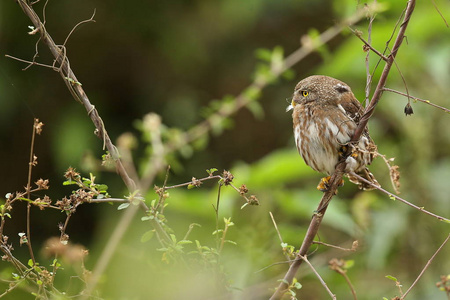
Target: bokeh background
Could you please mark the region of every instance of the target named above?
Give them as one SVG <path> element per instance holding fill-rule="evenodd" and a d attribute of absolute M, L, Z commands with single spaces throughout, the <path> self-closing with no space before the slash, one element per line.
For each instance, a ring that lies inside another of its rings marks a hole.
<path fill-rule="evenodd" d="M 57 44 L 61 44 L 75 24 L 90 17 L 96 10 L 95 23 L 84 24 L 72 35 L 66 46 L 71 65 L 91 101 L 97 108 L 113 141 L 127 131 L 141 139 L 140 121 L 149 111 L 160 115 L 165 126 L 187 130 L 204 119 L 205 109 L 212 101 L 239 94 L 252 83 L 256 67 L 261 62 L 255 54 L 258 49 L 281 46 L 286 56 L 301 46 L 300 38 L 314 30 L 322 32 L 353 13 L 365 4 L 359 1 L 275 1 L 261 0 L 185 1 L 50 1 L 46 9 L 46 28 Z M 290 79 L 281 78 L 264 89 L 259 99 L 260 113 L 244 108 L 232 117 L 223 131 L 210 135 L 205 146 L 192 148 L 168 159 L 172 166 L 169 185 L 207 176 L 205 169 L 232 170 L 236 185 L 244 183 L 260 200 L 261 206 L 240 208 L 243 200 L 231 190 L 222 190 L 219 217 L 231 217 L 235 224 L 227 237 L 238 244 L 226 246 L 221 260 L 230 285 L 236 288 L 227 298 L 240 299 L 266 299 L 287 269 L 279 239 L 269 215 L 272 211 L 285 242 L 298 248 L 321 195 L 315 188 L 321 175 L 310 170 L 296 153 L 293 141 L 291 117 L 285 110 L 296 82 L 311 74 L 323 74 L 339 78 L 350 85 L 358 99 L 364 99 L 366 53 L 362 51 L 362 44 L 348 29 L 327 44 L 295 65 Z M 62 185 L 64 172 L 70 165 L 86 176 L 92 171 L 100 182 L 107 184 L 111 195 L 121 197 L 127 194 L 126 188 L 118 176 L 101 168 L 102 143 L 93 133 L 94 128 L 82 106 L 73 100 L 59 74 L 49 69 L 34 66 L 25 71 L 26 64 L 7 58 L 5 54 L 29 60 L 33 57 L 37 36 L 28 35 L 30 22 L 13 0 L 3 0 L 0 6 L 0 195 L 20 190 L 26 185 L 32 118 L 39 118 L 45 125 L 43 134 L 37 138 L 35 152 L 39 159 L 33 178 L 49 178 L 51 188 L 45 193 L 55 200 L 71 193 L 71 188 Z M 391 275 L 400 280 L 406 290 L 449 232 L 449 225 L 417 211 L 378 192 L 361 192 L 348 182 L 332 202 L 319 234 L 323 242 L 350 247 L 353 240 L 358 239 L 361 247 L 354 254 L 321 247 L 309 258 L 338 298 L 351 299 L 344 279 L 326 267 L 332 257 L 354 260 L 354 266 L 348 272 L 360 299 L 392 298 L 399 293 L 395 283 L 384 276 Z M 401 171 L 401 196 L 418 205 L 448 218 L 450 211 L 450 116 L 443 111 L 421 103 L 412 103 L 414 115 L 406 117 L 403 110 L 408 100 L 400 95 L 385 93 L 369 125 L 380 152 L 394 158 Z M 99 296 L 111 299 L 199 299 L 217 297 L 213 287 L 200 275 L 191 277 L 162 261 L 156 240 L 141 243 L 141 236 L 150 229 L 137 218 L 121 243 L 101 282 Z M 450 108 L 450 30 L 431 2 L 419 1 L 407 31 L 407 35 L 388 80 L 387 87 L 405 91 L 399 70 L 404 77 L 410 94 Z M 214 247 L 215 214 L 212 206 L 217 200 L 217 183 L 211 182 L 195 190 L 178 189 L 171 191 L 165 213 L 171 227 L 181 240 L 191 223 L 201 224 L 189 238 Z M 85 267 L 92 269 L 121 214 L 116 205 L 96 204 L 81 206 L 67 228 L 72 241 L 91 250 Z M 446 299 L 445 294 L 434 286 L 450 269 L 450 253 L 448 244 L 433 262 L 407 299 Z M 49 237 L 59 235 L 57 224 L 64 220 L 61 213 L 49 210 L 41 211 L 35 208 L 32 220 L 33 245 L 42 264 L 49 264 L 39 251 Z M 377 15 L 373 27 L 373 46 L 382 51 L 407 1 L 379 1 L 385 9 Z M 25 232 L 25 205 L 16 205 L 4 229 L 16 249 L 14 253 L 26 263 L 28 250 L 19 246 L 18 232 Z M 299 299 L 324 299 L 329 296 L 306 265 L 299 271 L 299 281 L 304 286 L 298 291 Z M 370 168 L 382 185 L 391 190 L 388 169 L 379 158 Z M 57 287 L 70 293 L 73 286 L 81 285 L 68 280 L 72 269 L 68 266 Z M 146 154 L 145 142 L 141 140 L 134 154 L 138 168 L 142 169 Z M 450 2 L 435 0 L 446 21 L 450 20 Z M 52 60 L 44 46 L 40 44 L 38 61 L 51 64 Z M 11 265 L 1 262 L 1 278 L 11 278 Z M 32 297 L 24 287 L 4 298 Z M 367 36 L 368 21 L 364 19 L 354 26 Z M 165 174 L 161 172 L 154 183 L 162 186 Z M 158 196 L 151 190 L 145 197 L 150 201 Z M 377 57 L 371 56 L 371 71 L 377 63 Z M 34 6 L 40 12 L 44 3 Z"/>

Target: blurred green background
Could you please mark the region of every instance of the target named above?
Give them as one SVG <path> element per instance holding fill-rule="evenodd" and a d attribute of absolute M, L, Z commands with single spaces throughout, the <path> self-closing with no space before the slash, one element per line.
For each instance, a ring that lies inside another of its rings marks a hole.
<path fill-rule="evenodd" d="M 251 84 L 258 61 L 256 49 L 281 46 L 286 56 L 300 47 L 300 38 L 312 29 L 321 32 L 354 13 L 363 3 L 348 0 L 334 1 L 205 0 L 139 1 L 49 1 L 47 8 L 46 28 L 57 44 L 61 44 L 75 24 L 90 17 L 96 9 L 95 23 L 85 24 L 74 33 L 66 46 L 72 68 L 101 116 L 113 141 L 127 131 L 141 138 L 137 123 L 149 112 L 159 113 L 165 126 L 187 130 L 204 119 L 204 106 L 227 95 L 236 96 Z M 174 167 L 169 177 L 169 185 L 207 176 L 205 169 L 232 170 L 237 186 L 244 183 L 260 200 L 261 206 L 240 208 L 243 200 L 229 188 L 222 189 L 219 217 L 231 217 L 234 224 L 226 238 L 238 243 L 226 245 L 221 260 L 227 280 L 237 289 L 223 299 L 267 299 L 288 267 L 268 211 L 273 213 L 284 242 L 299 247 L 321 195 L 315 188 L 321 176 L 308 168 L 296 152 L 293 140 L 291 114 L 284 112 L 295 85 L 300 79 L 313 74 L 323 74 L 338 78 L 350 85 L 358 99 L 364 99 L 366 53 L 362 51 L 362 42 L 345 30 L 324 47 L 295 65 L 293 80 L 281 79 L 264 89 L 259 101 L 263 114 L 255 114 L 244 108 L 234 115 L 226 131 L 211 136 L 206 146 L 178 155 L 170 161 Z M 35 117 L 45 123 L 43 134 L 37 138 L 35 152 L 39 159 L 33 178 L 49 178 L 51 189 L 45 193 L 55 200 L 70 194 L 71 188 L 62 186 L 65 169 L 71 165 L 86 176 L 91 172 L 110 187 L 110 194 L 119 198 L 127 194 L 124 184 L 114 172 L 106 172 L 99 167 L 103 144 L 93 133 L 94 128 L 83 107 L 73 100 L 64 83 L 55 71 L 34 66 L 23 72 L 25 64 L 6 58 L 5 54 L 29 60 L 33 57 L 37 37 L 27 34 L 30 22 L 13 0 L 4 0 L 0 5 L 0 195 L 20 190 L 26 185 L 31 128 Z M 349 248 L 353 240 L 358 239 L 360 246 L 357 252 L 351 253 L 320 247 L 310 259 L 338 299 L 350 299 L 351 295 L 344 279 L 326 267 L 332 257 L 354 260 L 355 264 L 348 272 L 360 300 L 390 298 L 399 295 L 395 283 L 384 277 L 389 274 L 400 280 L 406 290 L 449 232 L 449 225 L 417 211 L 378 192 L 361 192 L 348 181 L 330 205 L 320 232 L 320 240 Z M 395 159 L 401 171 L 401 196 L 417 205 L 448 218 L 450 211 L 450 117 L 442 111 L 421 103 L 412 103 L 414 115 L 406 117 L 402 111 L 408 100 L 400 95 L 385 93 L 369 123 L 371 134 L 380 152 Z M 207 275 L 197 270 L 183 271 L 162 261 L 156 239 L 141 243 L 141 236 L 150 229 L 138 217 L 128 231 L 101 281 L 99 296 L 109 299 L 200 299 L 217 298 L 217 294 Z M 450 30 L 431 3 L 419 1 L 407 31 L 407 38 L 395 60 L 407 83 L 410 94 L 450 108 Z M 215 246 L 215 215 L 212 206 L 217 200 L 217 184 L 210 182 L 195 190 L 171 189 L 165 214 L 178 238 L 182 239 L 190 223 L 203 225 L 193 230 L 190 239 L 201 241 L 202 245 Z M 93 204 L 80 207 L 69 223 L 68 232 L 73 243 L 82 244 L 91 251 L 85 267 L 92 269 L 122 212 L 115 205 Z M 407 299 L 446 299 L 445 293 L 435 287 L 436 282 L 450 271 L 450 252 L 448 244 L 433 262 Z M 50 264 L 38 252 L 47 238 L 59 235 L 57 224 L 65 220 L 60 212 L 35 208 L 32 221 L 33 245 L 43 265 Z M 373 25 L 373 46 L 382 51 L 407 1 L 379 1 L 387 10 L 378 14 Z M 18 232 L 25 232 L 25 204 L 16 205 L 4 228 L 18 256 L 27 262 L 27 248 L 19 246 Z M 325 299 L 329 296 L 307 266 L 302 266 L 298 275 L 303 288 L 298 291 L 299 299 Z M 388 169 L 379 158 L 370 168 L 380 183 L 391 191 Z M 55 283 L 58 288 L 69 293 L 80 283 L 67 278 L 76 271 L 67 266 Z M 398 71 L 393 67 L 386 87 L 404 91 L 404 85 Z M 450 2 L 435 0 L 444 17 L 450 20 Z M 142 141 L 135 153 L 135 162 L 143 164 L 146 149 Z M 32 297 L 24 287 L 4 298 L 9 299 Z M 38 61 L 52 64 L 47 50 L 41 43 Z M 8 263 L 0 262 L 2 278 L 8 278 L 13 271 Z M 363 20 L 354 26 L 367 36 L 368 20 Z M 154 183 L 161 186 L 164 179 L 163 171 Z M 151 190 L 145 197 L 150 201 L 158 196 Z M 371 56 L 371 71 L 377 62 L 376 56 Z M 39 13 L 44 3 L 34 5 Z M 196 246 L 186 245 L 187 253 Z"/>

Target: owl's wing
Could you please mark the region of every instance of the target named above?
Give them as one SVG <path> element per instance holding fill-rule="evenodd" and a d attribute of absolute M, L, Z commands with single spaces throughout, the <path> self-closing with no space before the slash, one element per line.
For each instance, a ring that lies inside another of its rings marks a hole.
<path fill-rule="evenodd" d="M 347 116 L 351 119 L 357 124 L 359 124 L 359 122 L 363 114 L 363 108 L 359 101 L 356 99 L 352 93 L 347 93 L 346 95 L 342 97 L 340 102 L 339 103 L 339 104 L 344 110 Z"/>

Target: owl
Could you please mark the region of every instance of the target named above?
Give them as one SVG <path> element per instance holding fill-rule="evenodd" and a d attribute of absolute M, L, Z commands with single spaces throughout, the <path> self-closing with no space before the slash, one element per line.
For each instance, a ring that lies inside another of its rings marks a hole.
<path fill-rule="evenodd" d="M 377 148 L 370 136 L 366 127 L 358 142 L 349 143 L 355 131 L 363 112 L 363 108 L 352 92 L 349 86 L 343 82 L 331 77 L 319 75 L 304 78 L 296 85 L 292 100 L 287 110 L 292 110 L 293 128 L 296 146 L 306 164 L 316 171 L 327 174 L 320 182 L 316 189 L 326 192 L 329 188 L 329 179 L 340 159 L 344 157 L 350 146 L 350 154 L 346 159 L 345 175 L 361 189 L 366 190 L 374 189 L 374 187 L 349 174 L 354 172 L 367 180 L 376 186 L 380 185 L 368 168 L 377 152 Z"/>

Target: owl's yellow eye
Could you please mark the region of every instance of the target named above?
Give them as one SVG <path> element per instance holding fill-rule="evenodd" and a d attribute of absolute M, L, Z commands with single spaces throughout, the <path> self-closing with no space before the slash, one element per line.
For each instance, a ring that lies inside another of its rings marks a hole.
<path fill-rule="evenodd" d="M 309 92 L 307 91 L 301 91 L 301 93 L 303 97 L 307 97 L 309 94 Z"/>

